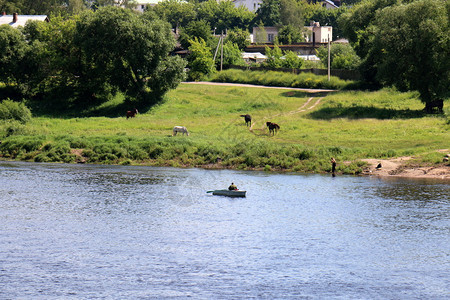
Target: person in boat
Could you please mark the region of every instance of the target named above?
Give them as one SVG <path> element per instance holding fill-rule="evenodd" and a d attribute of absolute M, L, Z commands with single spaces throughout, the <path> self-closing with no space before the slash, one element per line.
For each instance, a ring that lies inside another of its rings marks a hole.
<path fill-rule="evenodd" d="M 231 183 L 231 184 L 228 188 L 228 190 L 232 191 L 233 190 L 238 190 L 236 185 L 233 184 L 235 183 Z"/>

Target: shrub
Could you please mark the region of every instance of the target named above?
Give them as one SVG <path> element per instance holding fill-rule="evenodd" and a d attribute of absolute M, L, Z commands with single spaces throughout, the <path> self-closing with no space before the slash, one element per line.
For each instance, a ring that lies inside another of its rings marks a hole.
<path fill-rule="evenodd" d="M 14 101 L 8 99 L 4 100 L 0 103 L 0 119 L 5 120 L 16 120 L 24 124 L 30 121 L 32 117 L 31 112 L 23 103 L 14 102 Z"/>

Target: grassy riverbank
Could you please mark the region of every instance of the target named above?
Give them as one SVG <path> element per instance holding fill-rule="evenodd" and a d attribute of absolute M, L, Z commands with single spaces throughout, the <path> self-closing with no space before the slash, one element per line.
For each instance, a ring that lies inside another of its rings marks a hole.
<path fill-rule="evenodd" d="M 296 90 L 248 87 L 181 84 L 177 89 L 167 94 L 165 102 L 131 119 L 120 117 L 36 117 L 25 125 L 14 123 L 0 123 L 0 154 L 1 158 L 46 162 L 75 162 L 121 164 L 139 164 L 163 166 L 279 170 L 306 172 L 327 172 L 331 170 L 330 157 L 336 157 L 338 164 L 338 172 L 352 174 L 361 172 L 365 164 L 361 159 L 406 156 L 415 156 L 417 164 L 442 164 L 442 153 L 436 153 L 438 149 L 448 148 L 450 139 L 448 118 L 441 115 L 424 115 L 422 111 L 423 105 L 414 93 L 400 93 L 389 90 L 374 92 L 337 92 L 326 94 L 311 94 Z M 264 125 L 266 121 L 277 122 L 282 129 L 274 136 L 270 136 Z M 190 136 L 171 136 L 174 125 L 187 126 Z M 98 108 L 97 112 L 113 111 L 113 107 L 120 104 L 120 98 Z M 254 122 L 250 129 L 239 114 L 251 114 Z"/>

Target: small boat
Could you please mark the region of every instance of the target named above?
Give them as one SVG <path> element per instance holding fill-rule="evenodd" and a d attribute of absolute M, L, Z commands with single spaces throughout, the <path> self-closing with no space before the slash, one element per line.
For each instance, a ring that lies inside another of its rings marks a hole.
<path fill-rule="evenodd" d="M 222 190 L 207 191 L 207 193 L 211 193 L 214 195 L 226 196 L 231 197 L 245 197 L 246 195 L 246 191 L 240 190 L 231 190 L 226 189 Z"/>

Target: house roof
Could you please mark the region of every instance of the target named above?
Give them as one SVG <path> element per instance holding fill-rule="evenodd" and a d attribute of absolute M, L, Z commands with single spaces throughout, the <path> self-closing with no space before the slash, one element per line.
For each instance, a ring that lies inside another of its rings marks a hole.
<path fill-rule="evenodd" d="M 323 2 L 330 6 L 330 7 L 334 8 L 338 8 L 338 7 L 333 1 L 329 0 L 324 0 Z"/>
<path fill-rule="evenodd" d="M 13 27 L 24 26 L 25 26 L 26 22 L 30 20 L 39 21 L 47 21 L 49 20 L 47 16 L 45 15 L 17 15 L 17 21 L 13 23 L 13 15 L 0 15 L 0 25 L 9 25 Z"/>
<path fill-rule="evenodd" d="M 242 58 L 247 59 L 251 58 L 256 59 L 265 59 L 268 57 L 259 52 L 243 52 L 242 54 Z"/>
<path fill-rule="evenodd" d="M 151 5 L 155 5 L 162 1 L 163 0 L 137 0 L 135 1 L 137 5 L 145 5 L 143 4 Z"/>

